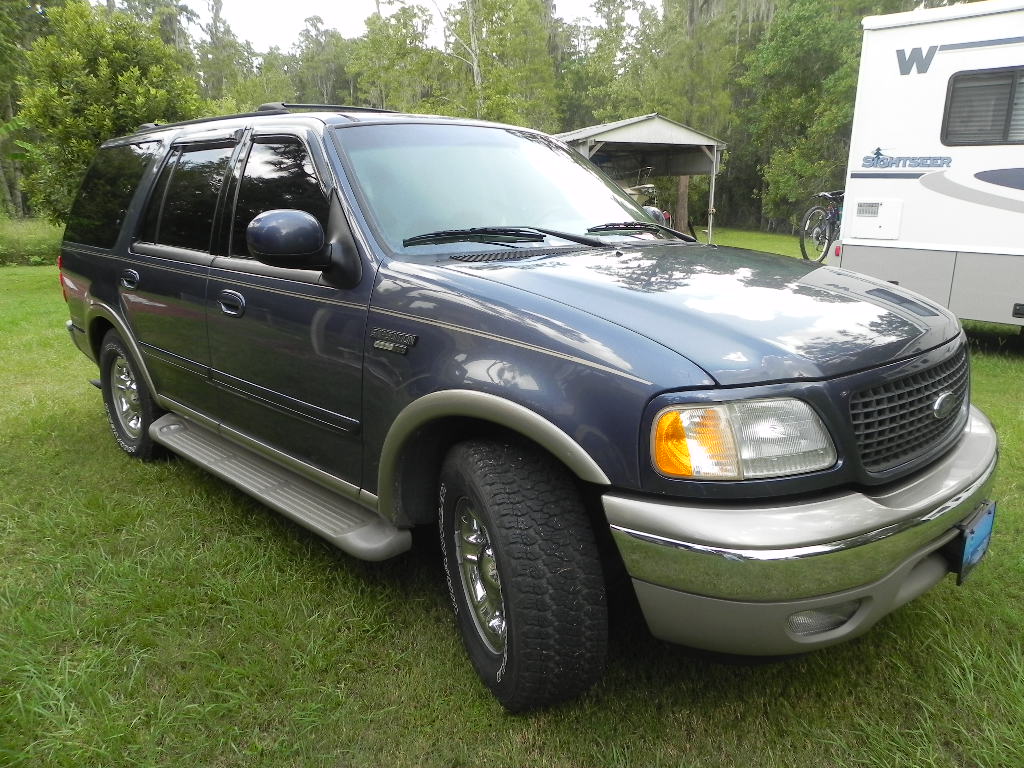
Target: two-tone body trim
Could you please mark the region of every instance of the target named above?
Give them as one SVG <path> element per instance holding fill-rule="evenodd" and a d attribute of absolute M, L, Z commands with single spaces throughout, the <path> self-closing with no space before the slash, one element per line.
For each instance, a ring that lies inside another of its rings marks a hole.
<path fill-rule="evenodd" d="M 274 448 L 240 431 L 221 424 L 216 420 L 169 398 L 158 395 L 153 399 L 164 409 L 186 417 L 236 443 L 293 471 L 297 474 L 322 486 L 357 502 L 362 506 L 373 511 L 377 511 L 377 497 L 364 491 L 332 474 L 312 466 Z"/>
<path fill-rule="evenodd" d="M 602 498 L 605 512 L 628 571 L 636 579 L 690 594 L 733 600 L 790 600 L 842 591 L 878 580 L 897 563 L 949 532 L 990 498 L 998 452 L 995 433 L 985 416 L 972 407 L 971 418 L 955 449 L 920 473 L 875 492 L 843 491 L 779 502 L 712 504 L 705 502 L 645 498 L 609 493 Z"/>
<path fill-rule="evenodd" d="M 874 543 L 945 517 L 951 512 L 964 506 L 964 502 L 977 496 L 979 490 L 988 484 L 998 462 L 994 457 L 989 466 L 976 482 L 931 511 L 921 515 L 902 520 L 882 528 L 854 536 L 820 544 L 777 549 L 731 548 L 719 547 L 697 543 L 683 542 L 617 525 L 610 525 L 611 529 L 642 541 L 698 553 L 716 555 L 732 561 L 767 561 L 794 560 L 847 550 Z"/>
<path fill-rule="evenodd" d="M 462 417 L 475 418 L 508 428 L 530 439 L 554 455 L 582 480 L 607 487 L 611 483 L 604 471 L 584 449 L 567 434 L 542 416 L 521 405 L 492 394 L 469 390 L 445 390 L 429 394 L 411 403 L 395 419 L 384 442 L 380 463 L 378 485 L 378 508 L 381 515 L 392 520 L 399 516 L 395 492 L 396 480 L 402 473 L 402 450 L 408 440 L 416 431 L 429 422 L 447 417 Z"/>
<path fill-rule="evenodd" d="M 306 421 L 322 427 L 347 432 L 357 432 L 360 426 L 359 420 L 287 396 L 281 393 L 229 375 L 215 369 L 211 371 L 212 384 L 217 388 L 259 403 L 284 413 L 301 418 Z"/>
<path fill-rule="evenodd" d="M 123 319 L 116 311 L 107 304 L 91 296 L 88 300 L 85 324 L 89 338 L 90 353 L 94 361 L 98 363 L 93 351 L 103 339 L 96 339 L 92 337 L 95 321 L 100 318 L 110 323 L 117 331 L 131 351 L 134 361 L 139 367 L 139 373 L 143 378 L 150 392 L 157 393 L 158 391 L 147 368 L 141 348 Z"/>
<path fill-rule="evenodd" d="M 618 369 L 588 360 L 510 338 L 467 327 L 388 309 L 373 307 L 372 312 L 397 317 L 419 323 L 430 325 L 447 330 L 466 334 L 493 341 L 509 344 L 520 348 L 554 357 L 608 373 L 616 375 L 641 384 L 651 386 L 652 382 Z"/>

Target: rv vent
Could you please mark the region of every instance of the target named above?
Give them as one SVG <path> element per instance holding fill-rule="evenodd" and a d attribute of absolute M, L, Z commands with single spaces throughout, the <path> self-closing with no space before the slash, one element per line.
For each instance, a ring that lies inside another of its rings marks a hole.
<path fill-rule="evenodd" d="M 857 207 L 857 217 L 878 217 L 881 203 L 877 202 L 858 202 Z"/>

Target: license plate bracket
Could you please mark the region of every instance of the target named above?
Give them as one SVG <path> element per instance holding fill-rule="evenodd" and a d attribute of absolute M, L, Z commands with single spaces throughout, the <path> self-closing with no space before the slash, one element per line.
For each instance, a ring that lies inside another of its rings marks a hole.
<path fill-rule="evenodd" d="M 986 501 L 979 508 L 974 515 L 956 526 L 962 532 L 954 541 L 953 555 L 954 569 L 957 574 L 957 585 L 961 585 L 986 554 L 990 543 L 996 511 L 996 501 Z"/>

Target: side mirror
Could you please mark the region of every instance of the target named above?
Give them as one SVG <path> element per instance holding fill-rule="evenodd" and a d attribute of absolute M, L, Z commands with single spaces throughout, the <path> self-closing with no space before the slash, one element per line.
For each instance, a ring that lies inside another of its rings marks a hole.
<path fill-rule="evenodd" d="M 246 240 L 249 251 L 260 262 L 273 266 L 289 268 L 325 268 L 330 262 L 330 249 L 327 245 L 323 229 L 319 221 L 308 212 L 292 209 L 275 209 L 258 214 L 249 224 L 246 231 Z"/>
<path fill-rule="evenodd" d="M 331 195 L 327 229 L 331 250 L 329 255 L 331 263 L 323 272 L 323 276 L 331 285 L 341 288 L 351 288 L 358 285 L 362 277 L 362 260 L 354 237 L 352 228 L 344 212 L 337 188 Z"/>

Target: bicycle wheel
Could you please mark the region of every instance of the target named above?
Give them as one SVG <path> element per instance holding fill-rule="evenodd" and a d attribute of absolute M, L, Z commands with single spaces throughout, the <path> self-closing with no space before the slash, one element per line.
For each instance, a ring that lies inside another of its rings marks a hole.
<path fill-rule="evenodd" d="M 819 206 L 814 206 L 805 213 L 801 223 L 800 236 L 800 246 L 803 259 L 819 262 L 826 257 L 831 240 L 831 226 L 826 208 Z"/>

